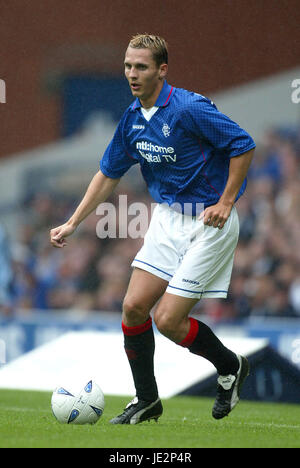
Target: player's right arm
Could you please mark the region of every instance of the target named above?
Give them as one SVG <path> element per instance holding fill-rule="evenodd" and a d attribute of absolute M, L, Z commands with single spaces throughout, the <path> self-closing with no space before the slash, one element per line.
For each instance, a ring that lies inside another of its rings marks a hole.
<path fill-rule="evenodd" d="M 113 179 L 105 176 L 100 169 L 95 175 L 90 183 L 86 192 L 82 200 L 73 214 L 68 221 L 64 224 L 55 228 L 50 231 L 50 241 L 53 247 L 61 248 L 66 245 L 66 237 L 71 236 L 81 222 L 92 212 L 96 209 L 98 205 L 106 200 L 113 191 L 120 179 Z"/>
<path fill-rule="evenodd" d="M 98 205 L 106 200 L 112 192 L 118 183 L 120 179 L 130 167 L 139 161 L 131 157 L 127 151 L 123 141 L 124 129 L 124 125 L 131 107 L 131 105 L 124 114 L 118 125 L 113 137 L 104 154 L 100 162 L 100 168 L 99 172 L 95 174 L 81 202 L 69 220 L 64 224 L 55 228 L 50 231 L 50 242 L 54 247 L 61 248 L 66 245 L 66 237 L 70 236 L 75 231 L 77 227 L 90 213 L 96 209 Z"/>

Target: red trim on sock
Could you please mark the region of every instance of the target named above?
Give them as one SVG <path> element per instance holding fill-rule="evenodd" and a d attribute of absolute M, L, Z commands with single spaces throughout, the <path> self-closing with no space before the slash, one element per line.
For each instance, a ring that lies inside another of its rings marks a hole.
<path fill-rule="evenodd" d="M 152 324 L 152 319 L 150 316 L 149 319 L 144 323 L 140 325 L 131 327 L 127 327 L 122 321 L 122 328 L 124 335 L 128 336 L 132 336 L 141 334 L 151 328 Z"/>
<path fill-rule="evenodd" d="M 198 322 L 197 320 L 193 318 L 189 318 L 190 322 L 190 329 L 186 337 L 179 343 L 177 343 L 181 346 L 186 347 L 192 346 L 191 345 L 194 341 L 197 335 L 199 327 Z"/>

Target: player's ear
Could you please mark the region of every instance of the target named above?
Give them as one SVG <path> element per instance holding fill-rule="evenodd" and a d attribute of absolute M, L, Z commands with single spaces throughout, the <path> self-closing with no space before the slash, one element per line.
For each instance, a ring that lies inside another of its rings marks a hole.
<path fill-rule="evenodd" d="M 166 78 L 166 77 L 168 70 L 168 64 L 161 64 L 160 67 L 159 77 L 161 80 Z"/>

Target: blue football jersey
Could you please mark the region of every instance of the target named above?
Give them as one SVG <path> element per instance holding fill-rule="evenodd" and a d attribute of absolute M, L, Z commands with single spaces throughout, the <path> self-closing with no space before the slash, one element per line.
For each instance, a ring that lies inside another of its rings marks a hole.
<path fill-rule="evenodd" d="M 190 204 L 193 208 L 191 214 L 196 214 L 196 204 L 202 204 L 206 207 L 217 203 L 224 190 L 228 178 L 230 158 L 240 155 L 255 147 L 255 143 L 248 133 L 228 117 L 220 112 L 210 100 L 199 94 L 171 86 L 165 81 L 155 105 L 158 109 L 148 122 L 141 111 L 141 104 L 138 98 L 125 111 L 118 125 L 114 135 L 100 162 L 100 168 L 104 175 L 111 178 L 120 178 L 133 165 L 139 163 L 144 180 L 153 199 L 159 203 L 176 204 L 184 208 L 184 204 Z M 245 179 L 239 192 L 237 199 L 243 194 L 247 183 Z"/>

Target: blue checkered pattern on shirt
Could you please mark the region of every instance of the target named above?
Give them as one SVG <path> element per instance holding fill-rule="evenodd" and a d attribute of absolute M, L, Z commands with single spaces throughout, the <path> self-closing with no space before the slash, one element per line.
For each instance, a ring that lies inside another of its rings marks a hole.
<path fill-rule="evenodd" d="M 139 163 L 150 194 L 156 202 L 171 205 L 176 203 L 183 207 L 185 202 L 193 205 L 193 214 L 196 214 L 196 203 L 202 203 L 205 207 L 217 203 L 225 187 L 228 177 L 230 158 L 240 155 L 255 147 L 255 143 L 248 133 L 236 123 L 219 111 L 211 101 L 203 96 L 183 89 L 175 88 L 165 82 L 155 105 L 160 107 L 148 122 L 141 112 L 141 104 L 138 99 L 126 110 L 117 128 L 115 133 L 100 162 L 100 169 L 108 177 L 119 178 L 134 164 Z M 237 200 L 243 193 L 247 183 L 245 179 L 238 195 Z"/>

